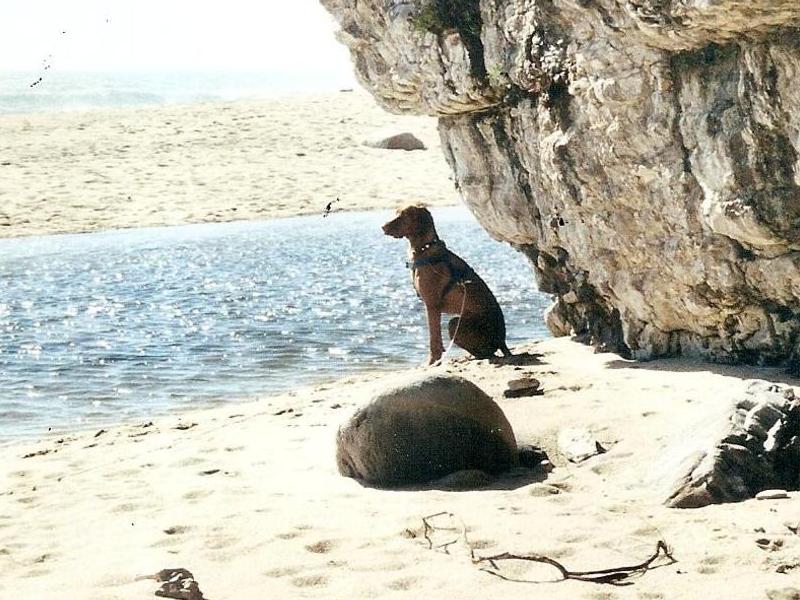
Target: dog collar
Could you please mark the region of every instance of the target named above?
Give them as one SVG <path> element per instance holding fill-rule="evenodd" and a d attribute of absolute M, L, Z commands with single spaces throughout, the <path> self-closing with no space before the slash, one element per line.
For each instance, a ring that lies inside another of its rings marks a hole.
<path fill-rule="evenodd" d="M 413 248 L 413 254 L 418 255 L 423 253 L 432 247 L 438 244 L 444 245 L 444 242 L 437 237 L 433 240 L 429 242 L 418 248 Z"/>

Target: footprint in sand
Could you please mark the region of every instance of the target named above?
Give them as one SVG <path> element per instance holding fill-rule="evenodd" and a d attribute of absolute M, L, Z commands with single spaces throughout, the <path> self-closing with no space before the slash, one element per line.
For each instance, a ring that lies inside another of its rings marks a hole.
<path fill-rule="evenodd" d="M 327 540 L 323 540 L 310 545 L 306 545 L 305 548 L 307 551 L 316 554 L 325 554 L 329 552 L 334 548 L 335 544 L 333 541 Z"/>
<path fill-rule="evenodd" d="M 264 576 L 272 578 L 278 578 L 292 576 L 297 574 L 302 571 L 302 567 L 277 567 L 264 572 Z"/>
<path fill-rule="evenodd" d="M 640 527 L 632 532 L 632 535 L 645 538 L 655 537 L 660 535 L 660 530 L 656 527 L 649 525 L 645 525 Z"/>
<path fill-rule="evenodd" d="M 387 584 L 387 588 L 388 588 L 394 591 L 407 591 L 413 588 L 421 579 L 413 577 L 409 577 L 407 578 L 403 578 L 392 581 Z"/>
<path fill-rule="evenodd" d="M 297 577 L 291 580 L 291 583 L 297 587 L 303 588 L 316 587 L 322 587 L 328 585 L 328 578 L 323 575 L 311 575 L 313 576 Z"/>
<path fill-rule="evenodd" d="M 602 591 L 597 592 L 592 592 L 586 597 L 592 600 L 616 600 L 620 597 L 616 593 L 612 592 Z"/>
<path fill-rule="evenodd" d="M 183 494 L 182 499 L 192 502 L 206 497 L 212 494 L 214 490 L 206 490 L 201 489 L 197 490 L 192 490 Z"/>
<path fill-rule="evenodd" d="M 49 574 L 51 570 L 47 569 L 35 568 L 37 569 L 32 569 L 23 574 L 22 577 L 27 578 L 41 577 Z"/>
<path fill-rule="evenodd" d="M 228 548 L 236 544 L 241 540 L 238 537 L 226 535 L 220 535 L 207 538 L 205 544 L 205 548 L 212 550 L 220 550 Z"/>

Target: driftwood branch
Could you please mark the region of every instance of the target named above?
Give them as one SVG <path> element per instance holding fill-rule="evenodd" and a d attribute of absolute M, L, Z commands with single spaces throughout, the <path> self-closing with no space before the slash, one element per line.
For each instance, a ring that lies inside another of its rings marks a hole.
<path fill-rule="evenodd" d="M 472 562 L 487 573 L 508 581 L 531 583 L 542 583 L 537 581 L 512 578 L 501 572 L 501 563 L 509 561 L 520 561 L 546 564 L 558 570 L 561 576 L 559 581 L 575 580 L 598 584 L 623 585 L 631 585 L 630 578 L 642 575 L 651 569 L 676 563 L 671 550 L 663 540 L 658 540 L 654 554 L 644 561 L 635 565 L 585 571 L 572 571 L 556 560 L 546 556 L 537 554 L 513 554 L 508 552 L 491 556 L 477 557 L 474 550 L 467 537 L 467 526 L 462 522 L 460 527 L 438 527 L 431 522 L 438 517 L 458 518 L 450 512 L 440 512 L 423 518 L 423 533 L 430 550 L 441 550 L 449 554 L 450 547 L 462 541 L 469 550 Z M 437 531 L 456 532 L 454 537 L 441 544 L 436 545 L 431 535 Z"/>
<path fill-rule="evenodd" d="M 501 573 L 499 564 L 503 561 L 523 561 L 547 564 L 557 569 L 560 573 L 563 580 L 576 580 L 599 584 L 628 585 L 631 577 L 644 574 L 649 570 L 658 566 L 663 566 L 677 562 L 674 558 L 671 551 L 664 541 L 660 540 L 657 544 L 655 553 L 646 560 L 634 565 L 587 571 L 571 571 L 559 562 L 546 556 L 534 554 L 520 555 L 505 553 L 493 556 L 476 558 L 473 562 L 478 565 L 486 563 L 491 567 L 481 569 L 486 572 L 504 579 L 514 581 L 527 581 L 509 578 Z M 665 559 L 663 563 L 659 559 Z"/>

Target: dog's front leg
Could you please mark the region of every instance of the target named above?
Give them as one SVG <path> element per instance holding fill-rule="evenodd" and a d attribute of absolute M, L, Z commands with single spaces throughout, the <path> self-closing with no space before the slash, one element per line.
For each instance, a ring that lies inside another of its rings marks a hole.
<path fill-rule="evenodd" d="M 437 306 L 426 305 L 426 310 L 429 333 L 429 345 L 430 351 L 427 364 L 431 365 L 440 360 L 444 350 L 442 341 L 441 322 L 441 318 L 442 312 L 441 307 Z"/>

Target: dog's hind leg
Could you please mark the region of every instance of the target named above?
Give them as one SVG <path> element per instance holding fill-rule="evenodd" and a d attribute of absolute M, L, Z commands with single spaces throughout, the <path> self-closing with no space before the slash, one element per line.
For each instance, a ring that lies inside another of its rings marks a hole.
<path fill-rule="evenodd" d="M 485 326 L 485 321 L 482 319 L 471 319 L 467 317 L 455 317 L 448 322 L 448 331 L 450 339 L 455 339 L 455 344 L 468 352 L 478 359 L 483 359 L 493 357 L 498 346 L 493 342 L 491 332 L 487 332 Z"/>

